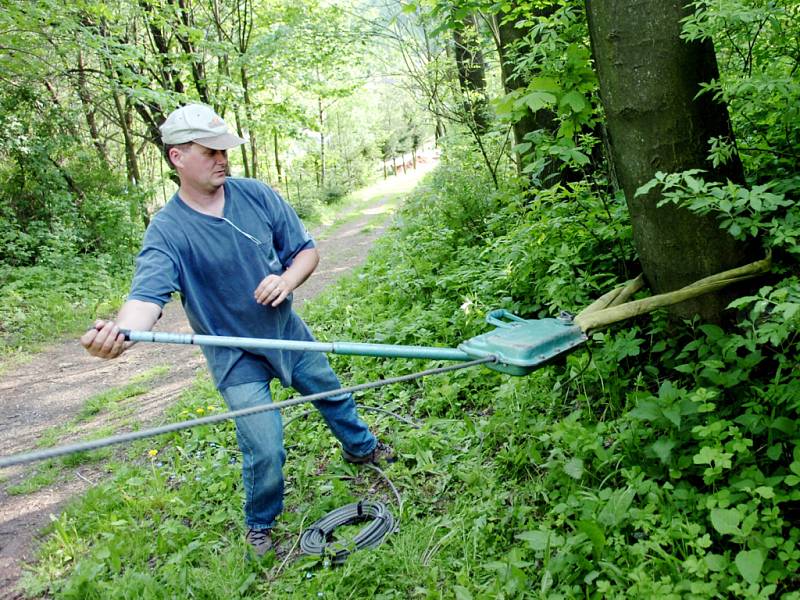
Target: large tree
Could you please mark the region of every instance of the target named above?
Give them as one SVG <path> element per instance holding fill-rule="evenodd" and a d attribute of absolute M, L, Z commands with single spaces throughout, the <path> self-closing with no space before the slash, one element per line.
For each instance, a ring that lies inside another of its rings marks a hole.
<path fill-rule="evenodd" d="M 586 9 L 601 95 L 606 114 L 611 158 L 619 183 L 625 194 L 632 220 L 634 239 L 645 275 L 654 291 L 659 293 L 676 289 L 703 277 L 748 262 L 752 257 L 752 249 L 721 230 L 714 216 L 701 217 L 675 205 L 657 206 L 662 196 L 658 188 L 636 197 L 636 190 L 659 172 L 678 172 L 697 168 L 706 169 L 713 178 L 743 182 L 742 166 L 736 155 L 724 166 L 714 169 L 708 159 L 709 141 L 717 137 L 732 139 L 733 135 L 726 106 L 709 94 L 701 94 L 702 84 L 719 77 L 712 41 L 688 42 L 681 39 L 681 21 L 689 14 L 684 0 L 640 0 L 634 3 L 624 0 L 586 0 Z M 681 304 L 673 312 L 682 316 L 698 314 L 707 319 L 718 320 L 728 301 L 724 293 Z"/>

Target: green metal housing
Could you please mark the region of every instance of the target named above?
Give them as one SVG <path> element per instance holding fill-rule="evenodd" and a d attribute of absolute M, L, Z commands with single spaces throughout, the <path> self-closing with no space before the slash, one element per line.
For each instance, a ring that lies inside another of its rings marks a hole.
<path fill-rule="evenodd" d="M 528 320 L 518 317 L 507 311 L 500 309 L 491 312 L 487 317 L 487 322 L 496 326 L 494 330 L 477 336 L 459 344 L 458 349 L 475 358 L 493 355 L 497 357 L 497 362 L 487 363 L 486 367 L 508 374 L 518 376 L 526 375 L 553 359 L 584 343 L 587 339 L 586 334 L 567 317 Z"/>

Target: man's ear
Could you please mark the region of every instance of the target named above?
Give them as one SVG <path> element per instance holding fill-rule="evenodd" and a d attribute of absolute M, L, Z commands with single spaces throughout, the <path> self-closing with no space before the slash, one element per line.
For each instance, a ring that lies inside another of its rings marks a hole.
<path fill-rule="evenodd" d="M 183 151 L 178 147 L 174 147 L 169 150 L 168 156 L 173 166 L 177 167 L 182 166 Z"/>

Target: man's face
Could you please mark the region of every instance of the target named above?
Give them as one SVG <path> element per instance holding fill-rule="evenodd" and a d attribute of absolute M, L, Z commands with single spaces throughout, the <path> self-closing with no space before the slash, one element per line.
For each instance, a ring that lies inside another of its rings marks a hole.
<path fill-rule="evenodd" d="M 181 179 L 192 186 L 210 192 L 214 191 L 224 184 L 228 166 L 227 151 L 207 148 L 196 143 L 192 143 L 188 147 L 172 149 L 171 156 Z"/>

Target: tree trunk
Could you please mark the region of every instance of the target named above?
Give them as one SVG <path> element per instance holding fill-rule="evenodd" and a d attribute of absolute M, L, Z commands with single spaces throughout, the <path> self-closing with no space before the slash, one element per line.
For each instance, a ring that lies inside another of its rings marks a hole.
<path fill-rule="evenodd" d="M 526 21 L 531 24 L 521 28 L 517 27 L 516 4 L 511 4 L 508 11 L 502 11 L 494 16 L 497 49 L 500 61 L 501 75 L 505 92 L 510 93 L 527 87 L 529 80 L 514 71 L 520 55 L 530 48 L 522 41 L 531 34 L 532 18 L 550 16 L 555 12 L 556 6 L 532 9 L 530 16 L 526 16 Z M 541 109 L 535 113 L 526 108 L 524 115 L 512 125 L 515 145 L 523 143 L 527 134 L 542 129 L 553 132 L 558 128 L 557 116 L 552 109 Z M 525 165 L 523 157 L 515 152 L 518 169 L 520 172 Z M 549 172 L 541 174 L 543 182 L 557 171 L 551 167 Z M 534 44 L 538 40 L 532 40 Z"/>
<path fill-rule="evenodd" d="M 318 97 L 318 114 L 320 129 L 320 168 L 319 187 L 324 187 L 325 183 L 326 173 L 325 138 L 324 127 L 324 115 L 322 97 Z"/>
<path fill-rule="evenodd" d="M 632 3 L 626 0 L 585 0 L 593 52 L 599 79 L 601 98 L 605 109 L 612 162 L 629 207 L 636 246 L 645 275 L 655 294 L 673 290 L 708 275 L 740 265 L 753 259 L 753 249 L 735 240 L 719 228 L 716 217 L 702 217 L 672 205 L 657 208 L 662 193 L 657 189 L 641 197 L 634 197 L 637 188 L 652 178 L 657 171 L 678 172 L 694 168 L 707 169 L 712 177 L 743 181 L 742 165 L 737 157 L 722 169 L 713 170 L 707 159 L 710 138 L 714 136 L 733 137 L 726 106 L 706 94 L 696 97 L 702 83 L 719 77 L 712 43 L 688 43 L 680 39 L 681 21 L 687 14 L 683 0 L 642 0 Z M 679 316 L 701 315 L 704 319 L 718 321 L 729 299 L 725 294 L 704 297 L 673 307 L 672 313 Z"/>
<path fill-rule="evenodd" d="M 280 185 L 282 177 L 282 165 L 280 160 L 278 138 L 278 133 L 277 128 L 273 128 L 273 145 L 274 157 L 277 175 L 278 184 Z M 288 190 L 288 183 L 285 183 L 285 185 Z"/>
<path fill-rule="evenodd" d="M 484 58 L 478 42 L 478 28 L 473 14 L 463 19 L 461 28 L 453 28 L 454 50 L 455 58 L 461 90 L 464 97 L 464 106 L 467 116 L 473 123 L 478 133 L 484 133 L 488 127 L 485 70 Z"/>
<path fill-rule="evenodd" d="M 258 178 L 258 157 L 255 132 L 251 98 L 249 90 L 249 78 L 245 66 L 241 66 L 240 73 L 243 89 L 243 95 L 245 110 L 245 115 L 247 119 L 251 164 L 250 172 L 252 178 Z"/>
<path fill-rule="evenodd" d="M 244 176 L 248 178 L 252 177 L 250 161 L 248 157 L 247 144 L 241 144 L 239 147 L 241 152 L 244 171 Z M 235 110 L 237 136 L 243 137 L 243 130 L 241 124 L 241 118 L 239 110 Z"/>
<path fill-rule="evenodd" d="M 194 86 L 202 103 L 209 105 L 211 103 L 205 71 L 205 66 L 201 54 L 197 52 L 188 34 L 194 27 L 191 2 L 188 0 L 178 0 L 178 5 L 179 9 L 178 14 L 179 23 L 175 23 L 176 26 L 174 32 L 179 44 L 190 64 Z"/>
<path fill-rule="evenodd" d="M 120 125 L 123 135 L 127 175 L 128 181 L 134 186 L 138 186 L 141 179 L 137 155 L 132 133 L 133 121 L 133 111 L 130 103 L 126 102 L 124 106 L 118 92 L 115 89 L 112 94 Z M 142 197 L 137 194 L 138 201 L 137 206 L 141 216 L 142 222 L 145 228 L 150 224 L 150 216 Z"/>
<path fill-rule="evenodd" d="M 91 138 L 101 162 L 108 166 L 108 152 L 100 136 L 96 120 L 96 115 L 93 101 L 89 92 L 87 84 L 84 58 L 82 49 L 78 49 L 78 63 L 77 92 L 82 105 Z"/>

